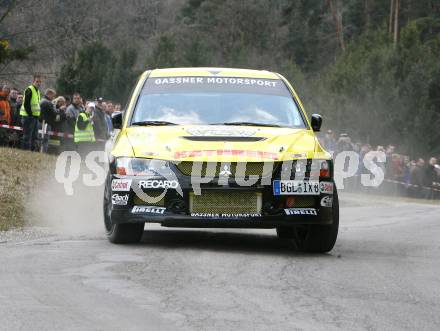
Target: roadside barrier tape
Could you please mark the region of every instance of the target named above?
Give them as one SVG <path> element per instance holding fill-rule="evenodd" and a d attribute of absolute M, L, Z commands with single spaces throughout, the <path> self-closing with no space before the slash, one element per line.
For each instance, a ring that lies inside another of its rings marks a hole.
<path fill-rule="evenodd" d="M 47 131 L 45 135 L 52 136 L 67 138 L 74 138 L 73 134 L 63 133 L 65 132 L 52 131 Z M 23 128 L 18 126 L 13 126 L 2 124 L 0 124 L 0 128 L 5 128 L 19 131 L 23 131 Z M 96 140 L 99 142 L 104 142 L 108 140 L 98 139 Z M 38 130 L 39 135 L 40 134 L 43 134 L 43 130 Z"/>
<path fill-rule="evenodd" d="M 419 188 L 430 189 L 437 192 L 440 192 L 440 189 L 429 187 L 412 184 L 406 182 L 402 182 L 394 180 L 389 179 L 385 179 L 382 181 L 390 183 L 397 184 L 404 186 L 407 188 L 410 187 Z M 348 179 L 357 178 L 361 177 L 361 174 L 356 174 L 352 176 L 347 178 Z M 434 182 L 434 186 L 440 186 L 440 183 L 438 183 Z"/>
<path fill-rule="evenodd" d="M 11 129 L 16 130 L 22 131 L 22 128 L 17 126 L 13 126 L 1 124 L 0 123 L 0 127 L 7 128 Z"/>
<path fill-rule="evenodd" d="M 383 181 L 395 184 L 397 184 L 405 186 L 407 188 L 417 188 L 428 189 L 433 191 L 440 192 L 440 189 L 435 188 L 431 187 L 421 186 L 419 185 L 402 182 L 397 181 L 393 180 L 388 180 L 386 179 Z"/>

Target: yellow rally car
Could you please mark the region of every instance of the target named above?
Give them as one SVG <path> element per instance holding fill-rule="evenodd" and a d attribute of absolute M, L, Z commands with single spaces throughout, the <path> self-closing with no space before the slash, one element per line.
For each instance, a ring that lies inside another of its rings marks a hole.
<path fill-rule="evenodd" d="M 173 68 L 147 71 L 140 77 L 125 113 L 113 115 L 114 128 L 121 129 L 114 140 L 110 156 L 110 166 L 104 194 L 104 218 L 108 239 L 115 243 L 137 242 L 141 239 L 146 221 L 171 227 L 276 228 L 279 238 L 292 240 L 301 251 L 324 252 L 332 250 L 337 237 L 339 220 L 338 199 L 333 179 L 333 163 L 330 154 L 322 149 L 313 131 L 320 131 L 322 119 L 319 115 L 312 115 L 310 122 L 297 95 L 285 78 L 278 74 L 266 71 L 220 68 Z"/>

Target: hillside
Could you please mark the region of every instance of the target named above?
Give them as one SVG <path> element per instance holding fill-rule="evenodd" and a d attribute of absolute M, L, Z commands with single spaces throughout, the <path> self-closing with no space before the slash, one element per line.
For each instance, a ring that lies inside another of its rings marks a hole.
<path fill-rule="evenodd" d="M 114 0 L 79 1 L 17 0 L 0 0 L 0 36 L 6 43 L 0 43 L 0 81 L 22 88 L 28 84 L 32 72 L 39 71 L 45 75 L 45 87 L 56 86 L 59 93 L 69 95 L 78 90 L 86 99 L 101 96 L 124 104 L 138 74 L 147 68 L 189 66 L 215 66 L 269 69 L 284 74 L 297 89 L 309 113 L 324 114 L 323 130 L 332 129 L 340 133 L 347 133 L 354 141 L 376 145 L 396 145 L 401 153 L 409 154 L 412 158 L 429 157 L 440 153 L 440 91 L 440 0 L 281 0 L 277 1 L 257 0 L 153 0 L 121 2 Z M 27 60 L 11 62 L 11 58 L 22 59 L 19 50 L 28 50 Z M 1 53 L 2 44 L 9 46 L 9 51 Z"/>
<path fill-rule="evenodd" d="M 0 231 L 2 231 L 17 227 L 21 227 L 25 225 L 29 222 L 29 216 L 26 212 L 26 206 L 27 202 L 35 188 L 42 184 L 53 172 L 55 161 L 55 157 L 45 154 L 35 153 L 14 149 L 0 147 Z"/>

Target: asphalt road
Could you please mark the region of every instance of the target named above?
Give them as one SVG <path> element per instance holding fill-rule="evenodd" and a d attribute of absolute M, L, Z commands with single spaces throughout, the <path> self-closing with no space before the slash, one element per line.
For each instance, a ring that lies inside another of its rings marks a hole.
<path fill-rule="evenodd" d="M 398 202 L 368 201 L 362 198 L 358 200 L 362 207 L 342 202 L 340 235 L 335 249 L 327 255 L 308 255 L 293 251 L 288 242 L 278 241 L 273 230 L 179 230 L 147 225 L 142 244 L 129 246 L 116 246 L 107 242 L 101 232 L 65 235 L 29 230 L 41 234 L 11 233 L 0 238 L 0 329 L 5 330 L 83 330 L 290 330 L 294 329 L 317 330 L 348 329 L 440 330 L 440 206 Z"/>

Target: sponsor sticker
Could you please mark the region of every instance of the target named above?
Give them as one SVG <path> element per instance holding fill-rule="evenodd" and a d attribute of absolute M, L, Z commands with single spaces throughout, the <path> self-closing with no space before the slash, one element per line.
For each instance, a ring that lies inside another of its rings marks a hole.
<path fill-rule="evenodd" d="M 226 137 L 230 136 L 239 137 L 251 137 L 256 133 L 256 129 L 236 128 L 225 128 L 221 126 L 215 127 L 217 126 L 211 127 L 213 126 L 206 127 L 202 126 L 188 129 L 187 132 L 193 136 L 213 136 Z"/>
<path fill-rule="evenodd" d="M 154 85 L 166 85 L 203 84 L 217 84 L 244 85 L 268 87 L 276 87 L 278 83 L 276 80 L 262 79 L 236 78 L 234 77 L 168 77 L 164 78 L 154 78 Z"/>
<path fill-rule="evenodd" d="M 235 150 L 229 149 L 219 149 L 217 150 L 201 150 L 183 151 L 179 151 L 174 153 L 174 158 L 179 159 L 193 157 L 191 158 L 200 157 L 205 157 L 226 156 L 248 157 L 250 158 L 266 159 L 277 160 L 279 155 L 276 153 L 264 151 Z"/>
<path fill-rule="evenodd" d="M 284 209 L 286 215 L 310 215 L 317 216 L 317 210 L 313 208 L 290 208 L 288 209 Z"/>
<path fill-rule="evenodd" d="M 334 187 L 332 182 L 320 182 L 320 192 L 326 194 L 333 194 L 333 187 Z"/>
<path fill-rule="evenodd" d="M 179 187 L 179 185 L 178 181 L 174 180 L 143 180 L 139 181 L 139 188 L 146 189 L 159 189 L 157 188 L 165 189 L 172 188 L 170 189 L 175 189 Z"/>
<path fill-rule="evenodd" d="M 113 194 L 112 197 L 112 204 L 115 205 L 127 205 L 128 203 L 129 196 L 128 194 L 122 195 L 117 194 Z"/>
<path fill-rule="evenodd" d="M 259 213 L 191 213 L 191 216 L 194 217 L 215 218 L 223 218 L 227 219 L 236 218 L 246 218 L 259 217 L 263 216 Z"/>
<path fill-rule="evenodd" d="M 331 196 L 326 196 L 322 198 L 320 204 L 322 205 L 320 206 L 327 207 L 332 207 L 333 201 L 333 197 Z"/>
<path fill-rule="evenodd" d="M 113 179 L 112 182 L 112 191 L 130 191 L 132 179 Z"/>
<path fill-rule="evenodd" d="M 162 207 L 152 206 L 134 206 L 131 212 L 134 214 L 142 214 L 146 213 L 151 214 L 164 214 L 166 208 Z"/>
<path fill-rule="evenodd" d="M 273 189 L 274 195 L 319 195 L 320 189 L 319 181 L 310 181 L 288 180 L 274 180 L 273 183 Z"/>

